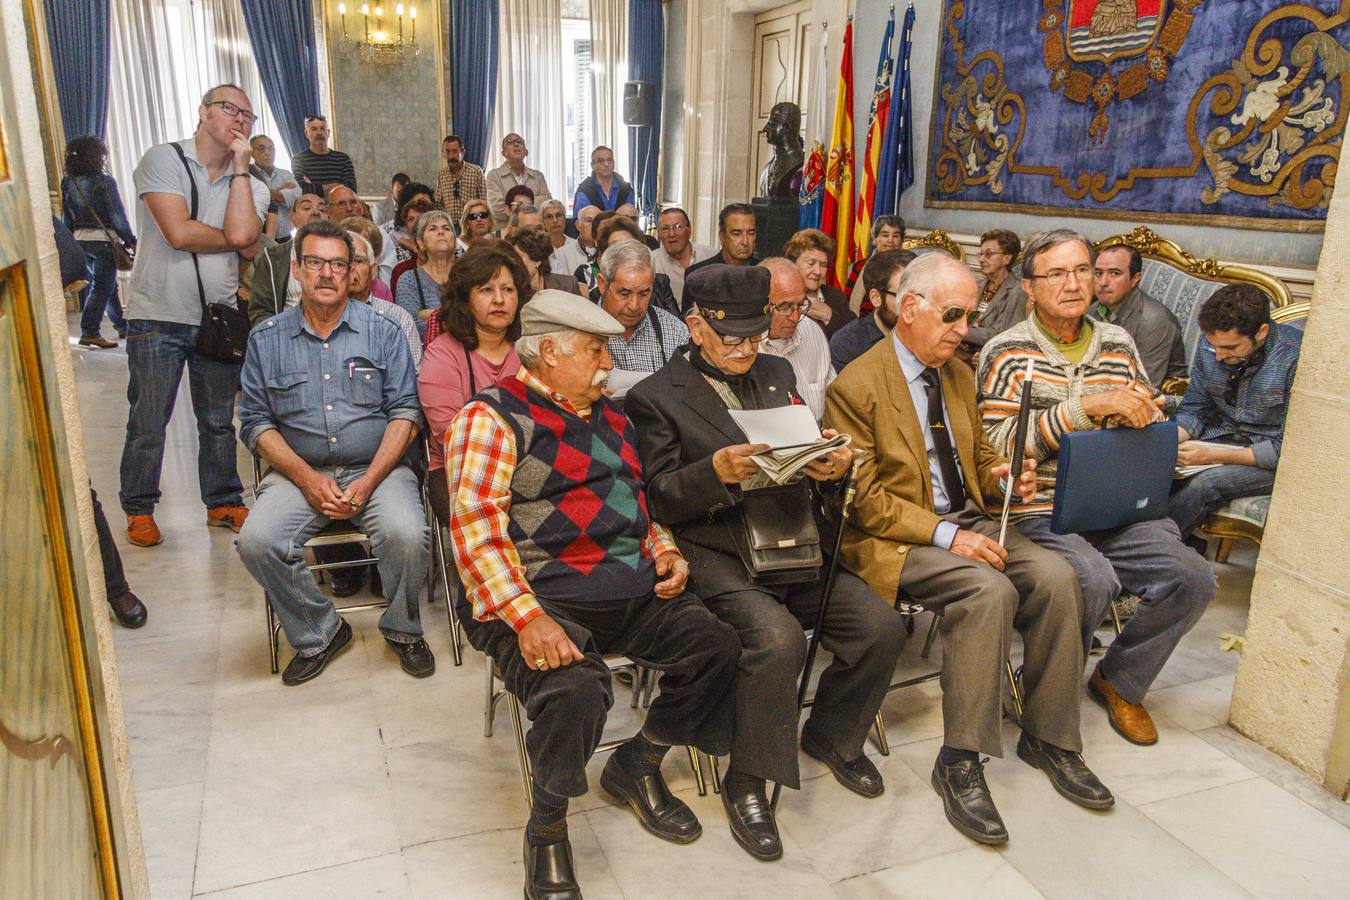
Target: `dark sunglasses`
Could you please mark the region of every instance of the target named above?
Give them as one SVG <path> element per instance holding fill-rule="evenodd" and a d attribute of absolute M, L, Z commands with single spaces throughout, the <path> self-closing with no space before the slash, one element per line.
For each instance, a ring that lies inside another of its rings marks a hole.
<path fill-rule="evenodd" d="M 484 212 L 469 213 L 465 218 L 468 221 L 479 221 L 487 219 L 490 217 L 490 213 Z"/>
<path fill-rule="evenodd" d="M 976 313 L 976 309 L 972 308 L 968 309 L 960 306 L 949 306 L 941 309 L 941 321 L 945 324 L 953 324 L 966 317 L 973 317 Z M 884 295 L 895 296 L 897 292 L 885 291 Z M 926 296 L 915 292 L 915 295 L 926 300 Z"/>

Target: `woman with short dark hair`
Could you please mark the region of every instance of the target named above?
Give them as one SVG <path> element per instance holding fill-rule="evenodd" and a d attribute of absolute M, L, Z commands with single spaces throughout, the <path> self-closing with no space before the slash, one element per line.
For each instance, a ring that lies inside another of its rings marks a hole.
<path fill-rule="evenodd" d="M 512 346 L 521 333 L 519 310 L 533 294 L 528 273 L 515 252 L 508 247 L 493 245 L 472 248 L 457 261 L 444 287 L 441 306 L 433 319 L 419 377 L 419 398 L 426 416 L 430 461 L 429 495 L 433 511 L 444 525 L 449 523 L 449 505 L 443 445 L 454 417 L 475 393 L 517 372 L 521 364 Z"/>
<path fill-rule="evenodd" d="M 117 347 L 117 342 L 104 339 L 100 333 L 101 322 L 106 311 L 120 338 L 125 338 L 127 327 L 119 297 L 113 241 L 120 242 L 126 249 L 134 251 L 136 239 L 127 218 L 115 179 L 106 172 L 107 147 L 98 137 L 87 135 L 72 139 L 66 146 L 65 172 L 60 185 L 63 222 L 73 233 L 88 258 L 89 283 L 80 293 L 82 314 L 79 345 L 97 348 Z"/>

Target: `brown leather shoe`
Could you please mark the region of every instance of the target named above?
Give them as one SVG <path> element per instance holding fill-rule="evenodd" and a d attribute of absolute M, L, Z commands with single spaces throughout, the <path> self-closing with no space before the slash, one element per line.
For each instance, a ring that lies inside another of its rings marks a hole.
<path fill-rule="evenodd" d="M 1100 662 L 1095 669 L 1088 683 L 1088 694 L 1107 710 L 1109 721 L 1114 730 L 1129 742 L 1144 746 L 1156 744 L 1158 738 L 1157 731 L 1147 710 L 1140 704 L 1128 702 L 1118 694 L 1102 673 Z"/>
<path fill-rule="evenodd" d="M 162 535 L 152 515 L 128 515 L 127 520 L 127 530 L 128 540 L 137 546 L 148 547 L 158 545 L 162 540 Z"/>
<path fill-rule="evenodd" d="M 78 342 L 80 346 L 90 347 L 98 349 L 109 349 L 118 347 L 118 343 L 99 336 L 92 337 L 81 337 Z"/>
<path fill-rule="evenodd" d="M 248 510 L 245 506 L 223 506 L 207 509 L 207 522 L 208 526 L 227 527 L 238 533 L 247 518 Z"/>

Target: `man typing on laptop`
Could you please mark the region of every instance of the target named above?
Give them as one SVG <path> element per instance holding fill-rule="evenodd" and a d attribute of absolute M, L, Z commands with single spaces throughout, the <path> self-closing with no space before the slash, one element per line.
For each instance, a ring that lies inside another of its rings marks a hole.
<path fill-rule="evenodd" d="M 1141 701 L 1184 634 L 1195 625 L 1214 594 L 1217 583 L 1207 563 L 1183 544 L 1175 522 L 1165 517 L 1097 531 L 1055 535 L 1051 528 L 1060 442 L 1068 433 L 1108 427 L 1142 428 L 1161 418 L 1161 398 L 1152 390 L 1132 339 L 1123 328 L 1086 317 L 1092 298 L 1093 249 L 1088 239 L 1071 230 L 1054 230 L 1036 237 L 1024 252 L 1021 272 L 1024 288 L 1033 301 L 1033 315 L 986 343 L 977 375 L 983 424 L 995 449 L 1008 454 L 1014 443 L 1019 402 L 1028 359 L 1035 363 L 1026 456 L 1038 462 L 1038 490 L 1030 502 L 1013 501 L 1013 519 L 1022 534 L 1065 557 L 1079 576 L 1084 596 L 1083 636 L 1085 648 L 1123 586 L 1143 601 L 1093 672 L 1088 692 L 1106 708 L 1112 727 L 1129 742 L 1144 745 L 1156 743 L 1157 731 Z M 1099 467 L 1103 478 L 1109 478 L 1115 461 L 1103 458 Z"/>

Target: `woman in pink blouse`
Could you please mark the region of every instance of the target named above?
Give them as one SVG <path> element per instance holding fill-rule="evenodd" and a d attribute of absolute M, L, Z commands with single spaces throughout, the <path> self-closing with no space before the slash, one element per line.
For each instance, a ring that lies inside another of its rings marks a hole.
<path fill-rule="evenodd" d="M 444 474 L 443 443 L 454 417 L 475 393 L 517 372 L 521 364 L 512 347 L 520 333 L 519 310 L 532 294 L 529 276 L 517 255 L 496 246 L 473 247 L 457 261 L 444 286 L 441 306 L 436 315 L 441 333 L 427 344 L 419 377 L 419 398 L 426 416 L 430 451 L 429 492 L 433 510 L 443 524 L 449 521 L 448 486 Z"/>

